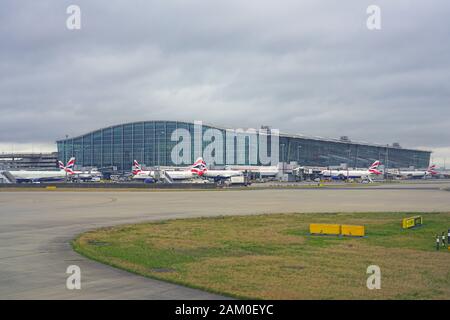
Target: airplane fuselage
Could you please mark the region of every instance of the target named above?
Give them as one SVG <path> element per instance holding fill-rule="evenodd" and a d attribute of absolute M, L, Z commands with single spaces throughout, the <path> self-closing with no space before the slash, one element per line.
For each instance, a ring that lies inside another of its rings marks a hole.
<path fill-rule="evenodd" d="M 323 177 L 335 179 L 357 179 L 370 176 L 376 174 L 374 174 L 368 170 L 323 170 L 322 173 Z"/>
<path fill-rule="evenodd" d="M 206 170 L 203 174 L 204 177 L 208 178 L 221 179 L 225 179 L 236 176 L 241 176 L 244 174 L 240 171 L 228 170 Z"/>
<path fill-rule="evenodd" d="M 93 171 L 73 171 L 72 177 L 74 177 L 81 180 L 85 180 L 100 179 L 102 176 L 101 172 L 100 172 L 96 170 L 91 170 Z"/>
<path fill-rule="evenodd" d="M 140 180 L 144 180 L 150 178 L 155 178 L 155 172 L 153 171 L 141 171 L 139 172 L 133 176 L 133 179 Z"/>
<path fill-rule="evenodd" d="M 34 182 L 32 181 L 41 182 L 61 181 L 65 179 L 67 174 L 65 170 L 45 171 L 31 171 L 22 170 L 18 171 L 9 171 L 10 174 L 15 178 L 18 183 L 23 182 Z"/>
<path fill-rule="evenodd" d="M 400 171 L 398 174 L 398 176 L 408 178 L 422 178 L 429 174 L 428 173 L 427 171 Z"/>
<path fill-rule="evenodd" d="M 182 171 L 177 171 L 174 170 L 170 171 L 165 171 L 165 173 L 169 175 L 173 180 L 178 180 L 191 179 L 197 177 L 198 177 L 198 175 L 190 171 L 186 170 Z"/>

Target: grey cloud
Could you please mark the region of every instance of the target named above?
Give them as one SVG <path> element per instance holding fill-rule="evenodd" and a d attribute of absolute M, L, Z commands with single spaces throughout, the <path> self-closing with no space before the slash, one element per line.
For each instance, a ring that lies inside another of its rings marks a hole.
<path fill-rule="evenodd" d="M 116 123 L 149 119 L 197 120 L 236 127 L 256 127 L 265 123 L 287 132 L 336 137 L 348 134 L 352 139 L 383 143 L 398 141 L 409 147 L 445 148 L 450 146 L 450 132 L 447 128 L 450 117 L 450 63 L 449 24 L 450 4 L 443 0 L 411 4 L 410 1 L 312 1 L 163 1 L 77 1 L 82 10 L 82 30 L 73 32 L 65 28 L 66 8 L 73 1 L 11 1 L 3 1 L 0 16 L 0 143 L 50 143 L 66 134 L 75 135 Z M 370 32 L 365 28 L 366 9 L 369 4 L 378 4 L 382 10 L 382 31 Z"/>

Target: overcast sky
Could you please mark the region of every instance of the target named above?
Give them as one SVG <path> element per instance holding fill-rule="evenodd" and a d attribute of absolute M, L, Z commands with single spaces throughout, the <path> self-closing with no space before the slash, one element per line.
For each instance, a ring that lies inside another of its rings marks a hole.
<path fill-rule="evenodd" d="M 259 127 L 264 123 L 285 132 L 331 137 L 346 135 L 355 140 L 386 144 L 399 141 L 403 147 L 416 147 L 434 151 L 433 158 L 439 164 L 450 154 L 450 2 L 446 0 L 423 1 L 389 0 L 285 0 L 281 1 L 247 0 L 212 1 L 85 0 L 3 0 L 0 4 L 0 151 L 29 149 L 35 151 L 56 149 L 54 141 L 67 135 L 73 136 L 113 124 L 143 120 L 197 120 L 230 127 Z M 367 8 L 371 3 L 381 7 L 381 30 L 371 31 L 366 28 Z M 66 29 L 67 8 L 71 3 L 81 7 L 81 30 Z"/>

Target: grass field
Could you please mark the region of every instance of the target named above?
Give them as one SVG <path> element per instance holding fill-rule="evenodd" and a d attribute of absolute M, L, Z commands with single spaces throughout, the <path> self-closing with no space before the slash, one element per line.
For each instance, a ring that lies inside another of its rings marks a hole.
<path fill-rule="evenodd" d="M 435 251 L 434 236 L 450 229 L 450 213 L 436 213 L 424 214 L 424 227 L 404 231 L 400 225 L 401 218 L 408 216 L 403 213 L 351 213 L 315 214 L 281 214 L 173 220 L 100 229 L 82 234 L 72 242 L 76 251 L 92 259 L 139 274 L 234 297 L 264 299 L 450 299 L 450 250 Z M 343 238 L 327 236 L 310 236 L 308 228 L 310 223 L 362 224 L 366 226 L 366 238 Z M 381 290 L 368 290 L 366 286 L 367 275 L 366 270 L 369 265 L 378 265 L 381 269 Z"/>

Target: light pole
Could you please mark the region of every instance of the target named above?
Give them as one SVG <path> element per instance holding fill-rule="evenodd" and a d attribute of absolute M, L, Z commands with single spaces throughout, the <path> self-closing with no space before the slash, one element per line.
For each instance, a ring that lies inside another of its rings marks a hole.
<path fill-rule="evenodd" d="M 67 155 L 68 139 L 68 134 L 66 134 L 65 137 L 66 138 L 65 142 L 65 146 L 64 150 L 65 152 L 64 157 L 64 161 L 67 165 Z M 65 183 L 67 183 L 67 170 L 65 170 Z"/>
<path fill-rule="evenodd" d="M 349 180 L 349 167 L 351 156 L 351 147 L 349 144 L 348 152 L 347 167 L 347 183 Z"/>
<path fill-rule="evenodd" d="M 160 133 L 160 136 L 158 138 L 158 171 L 159 169 L 160 165 L 160 161 L 161 145 L 161 138 L 164 138 L 164 133 L 166 132 L 161 130 L 159 133 Z"/>
<path fill-rule="evenodd" d="M 284 175 L 284 162 L 285 154 L 284 156 L 285 148 L 285 144 L 283 143 L 284 144 L 280 144 L 281 150 L 281 158 L 282 172 L 283 177 Z"/>
<path fill-rule="evenodd" d="M 298 146 L 297 151 L 297 158 L 298 164 L 300 164 L 300 160 L 301 150 L 302 146 Z"/>
<path fill-rule="evenodd" d="M 387 173 L 388 168 L 389 154 L 388 156 L 389 149 L 389 145 L 386 145 L 385 161 L 384 168 L 384 179 L 387 179 L 388 171 Z"/>

